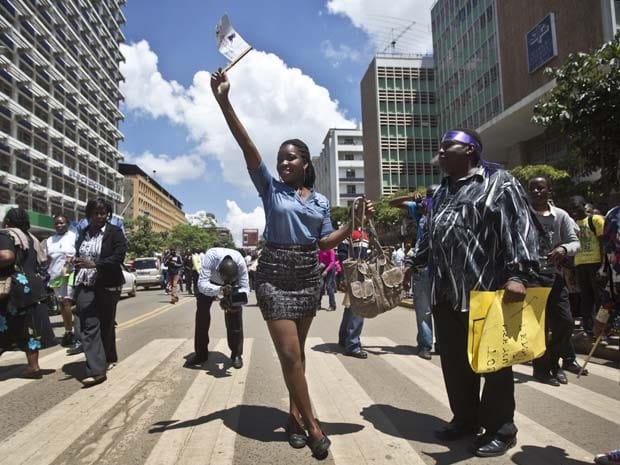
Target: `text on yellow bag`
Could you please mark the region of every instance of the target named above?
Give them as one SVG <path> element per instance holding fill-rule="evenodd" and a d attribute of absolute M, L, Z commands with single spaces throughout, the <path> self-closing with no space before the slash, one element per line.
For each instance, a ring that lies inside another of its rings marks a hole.
<path fill-rule="evenodd" d="M 485 373 L 494 372 L 506 367 L 532 360 L 542 355 L 545 351 L 545 307 L 551 288 L 528 288 L 526 297 L 523 302 L 511 303 L 503 303 L 504 291 L 470 291 L 470 302 L 468 342 L 468 358 L 473 371 L 477 373 Z"/>

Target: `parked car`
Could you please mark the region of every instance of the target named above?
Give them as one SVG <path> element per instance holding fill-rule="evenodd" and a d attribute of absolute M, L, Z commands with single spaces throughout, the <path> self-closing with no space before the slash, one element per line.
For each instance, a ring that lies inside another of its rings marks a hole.
<path fill-rule="evenodd" d="M 137 286 L 136 282 L 136 278 L 135 274 L 130 271 L 125 265 L 121 265 L 125 282 L 123 285 L 121 292 L 121 296 L 125 294 L 130 297 L 135 297 L 136 295 Z"/>
<path fill-rule="evenodd" d="M 136 285 L 144 287 L 145 289 L 149 289 L 151 287 L 161 287 L 161 271 L 159 261 L 156 257 L 145 257 L 141 258 L 136 258 L 133 263 L 133 266 L 135 271 Z"/>

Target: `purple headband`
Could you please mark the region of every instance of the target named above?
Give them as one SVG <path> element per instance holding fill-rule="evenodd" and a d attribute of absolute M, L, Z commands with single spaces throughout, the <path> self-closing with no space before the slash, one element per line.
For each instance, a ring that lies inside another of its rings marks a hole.
<path fill-rule="evenodd" d="M 480 143 L 473 137 L 466 133 L 461 131 L 448 131 L 443 135 L 441 142 L 443 142 L 447 140 L 451 140 L 459 142 L 470 145 L 473 145 L 478 155 L 482 155 L 482 147 Z"/>

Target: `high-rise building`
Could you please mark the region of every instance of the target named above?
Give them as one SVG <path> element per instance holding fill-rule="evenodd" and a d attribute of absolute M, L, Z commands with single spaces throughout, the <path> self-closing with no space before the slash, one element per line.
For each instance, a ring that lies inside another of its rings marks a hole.
<path fill-rule="evenodd" d="M 328 130 L 323 142 L 322 150 L 319 157 L 312 157 L 317 177 L 316 189 L 328 198 L 331 206 L 348 206 L 352 204 L 354 198 L 364 194 L 364 161 L 362 129 L 341 129 L 333 128 Z"/>
<path fill-rule="evenodd" d="M 526 9 L 523 2 L 490 0 L 437 0 L 431 10 L 434 49 L 437 77 L 437 93 L 440 109 L 440 126 L 442 130 L 461 126 L 477 129 L 483 138 L 485 157 L 511 167 L 518 165 L 537 163 L 552 163 L 561 159 L 567 152 L 567 145 L 563 135 L 549 132 L 531 122 L 534 106 L 556 83 L 544 72 L 544 68 L 561 66 L 571 53 L 589 51 L 612 39 L 615 32 L 620 31 L 620 0 L 540 0 L 528 2 Z"/>
<path fill-rule="evenodd" d="M 430 162 L 437 150 L 439 137 L 435 85 L 435 75 L 432 56 L 416 55 L 377 54 L 371 63 L 361 82 L 362 122 L 363 126 L 365 192 L 369 198 L 376 199 L 385 194 L 391 194 L 400 190 L 412 190 L 438 182 L 440 178 L 439 168 Z"/>
<path fill-rule="evenodd" d="M 135 218 L 141 215 L 147 216 L 151 221 L 154 232 L 170 231 L 175 225 L 188 223 L 185 213 L 182 210 L 183 204 L 158 183 L 155 179 L 145 173 L 141 168 L 134 164 L 119 163 L 119 169 L 124 178 L 124 186 L 125 200 L 119 206 L 120 213 L 126 218 Z"/>
<path fill-rule="evenodd" d="M 117 126 L 123 116 L 119 109 L 119 102 L 122 98 L 118 85 L 122 78 L 118 63 L 123 60 L 118 45 L 125 40 L 120 28 L 125 21 L 121 8 L 125 0 L 0 0 L 0 204 L 18 204 L 33 212 L 46 215 L 61 213 L 73 221 L 81 217 L 88 199 L 101 195 L 115 204 L 123 199 L 123 177 L 118 170 L 118 160 L 122 157 L 117 144 L 123 137 Z"/>
<path fill-rule="evenodd" d="M 436 85 L 439 110 L 441 134 L 450 128 L 460 127 L 477 128 L 502 111 L 502 97 L 499 79 L 499 60 L 496 9 L 496 0 L 437 0 L 431 11 L 431 18 L 436 77 Z"/>

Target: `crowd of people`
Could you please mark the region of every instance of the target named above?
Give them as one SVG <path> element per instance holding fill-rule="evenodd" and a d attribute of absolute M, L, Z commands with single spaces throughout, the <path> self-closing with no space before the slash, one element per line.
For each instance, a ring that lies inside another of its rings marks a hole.
<path fill-rule="evenodd" d="M 574 328 L 580 328 L 581 336 L 604 344 L 620 320 L 619 278 L 620 274 L 620 206 L 603 215 L 579 196 L 572 197 L 563 210 L 554 200 L 552 182 L 543 176 L 533 176 L 524 187 L 506 171 L 483 159 L 483 142 L 475 131 L 458 127 L 443 135 L 436 158 L 445 176 L 440 185 L 428 186 L 424 196 L 417 194 L 392 200 L 391 206 L 404 209 L 417 226 L 414 244 L 408 252 L 400 245 L 384 254 L 405 271 L 404 286 L 413 297 L 417 327 L 418 356 L 428 361 L 438 353 L 453 418 L 434 433 L 441 442 L 470 437 L 475 456 L 485 457 L 501 456 L 516 444 L 518 429 L 513 417 L 516 407 L 512 366 L 482 375 L 472 370 L 467 352 L 470 291 L 503 289 L 505 303 L 522 303 L 529 287 L 543 286 L 552 289 L 546 304 L 545 327 L 548 334 L 545 355 L 533 361 L 533 378 L 552 387 L 569 383 L 565 370 L 587 374 L 578 363 L 571 340 Z M 351 220 L 336 229 L 331 221 L 329 201 L 314 189 L 316 176 L 307 145 L 297 138 L 283 141 L 277 154 L 277 178 L 272 175 L 229 101 L 230 82 L 223 71 L 212 73 L 211 88 L 231 132 L 243 152 L 249 175 L 262 200 L 266 218 L 265 245 L 257 257 L 244 256 L 237 250 L 222 247 L 178 253 L 172 246 L 161 255 L 162 284 L 174 304 L 179 301 L 178 288 L 196 296 L 194 353 L 184 364 L 192 368 L 207 363 L 212 304 L 217 300 L 224 311 L 231 367 L 243 368 L 243 307 L 250 292 L 254 293 L 279 359 L 289 398 L 289 416 L 284 426 L 291 448 L 309 447 L 316 459 L 327 457 L 331 443 L 314 413 L 305 375 L 305 341 L 324 294 L 328 294 L 326 311 L 337 310 L 336 292 L 344 290 L 342 318 L 337 337 L 345 355 L 361 359 L 369 357 L 360 340 L 364 320 L 354 312 L 343 271 L 343 262 L 350 258 L 363 260 L 373 253 L 370 232 L 359 226 L 361 218 L 374 216 L 374 204 L 366 199 L 352 207 Z M 86 205 L 86 218 L 76 233 L 69 230 L 66 216 L 54 217 L 56 233 L 42 245 L 29 231 L 28 213 L 19 208 L 8 210 L 0 238 L 0 349 L 18 348 L 27 354 L 25 377 L 41 378 L 38 351 L 56 343 L 46 308 L 46 285 L 39 271 L 45 265 L 59 305 L 65 331 L 60 342 L 72 353 L 84 352 L 86 359 L 84 385 L 88 387 L 104 382 L 118 360 L 115 339 L 115 316 L 123 279 L 121 268 L 128 247 L 123 229 L 111 223 L 112 206 L 103 199 L 93 199 Z M 613 453 L 597 455 L 597 463 L 615 463 Z"/>

